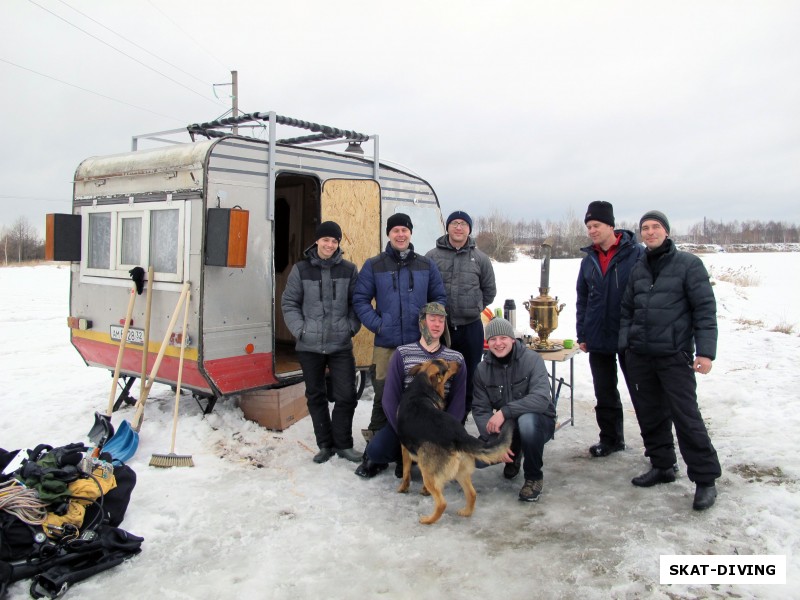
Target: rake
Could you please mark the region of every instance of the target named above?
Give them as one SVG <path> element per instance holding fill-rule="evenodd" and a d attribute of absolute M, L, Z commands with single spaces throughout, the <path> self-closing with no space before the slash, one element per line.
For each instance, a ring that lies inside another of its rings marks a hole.
<path fill-rule="evenodd" d="M 179 404 L 186 343 L 186 337 L 190 298 L 190 293 L 187 292 L 185 302 L 182 334 L 179 363 L 176 387 L 170 450 L 168 454 L 153 454 L 148 465 L 161 468 L 176 467 L 193 467 L 194 463 L 191 455 L 179 455 L 175 454 L 175 444 L 177 428 Z"/>

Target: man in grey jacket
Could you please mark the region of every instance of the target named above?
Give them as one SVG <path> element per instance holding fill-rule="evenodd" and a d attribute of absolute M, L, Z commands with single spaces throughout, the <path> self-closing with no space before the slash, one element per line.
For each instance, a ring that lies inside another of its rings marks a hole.
<path fill-rule="evenodd" d="M 358 273 L 354 264 L 344 259 L 339 245 L 342 235 L 340 226 L 331 220 L 320 224 L 316 230 L 316 243 L 305 251 L 305 258 L 293 266 L 280 302 L 286 324 L 296 340 L 296 349 L 305 381 L 307 403 L 319 451 L 312 460 L 317 463 L 326 462 L 334 453 L 353 462 L 361 461 L 361 454 L 353 449 L 352 422 L 357 402 L 355 386 L 355 363 L 352 346 L 352 338 L 361 327 L 353 309 L 352 299 Z M 329 370 L 333 408 L 330 415 L 325 369 Z"/>
<path fill-rule="evenodd" d="M 535 352 L 525 347 L 521 341 L 514 339 L 514 332 L 510 321 L 496 317 L 487 324 L 485 333 L 489 349 L 484 361 L 479 364 L 475 374 L 473 414 L 481 439 L 488 440 L 492 435 L 497 435 L 506 419 L 517 419 L 511 449 L 505 460 L 504 475 L 508 480 L 518 475 L 521 460 L 525 482 L 519 493 L 520 501 L 537 502 L 543 489 L 543 452 L 546 442 L 553 438 L 555 428 L 556 410 L 552 400 L 549 378 L 543 359 Z M 478 468 L 488 466 L 478 462 Z"/>
<path fill-rule="evenodd" d="M 464 356 L 467 372 L 466 411 L 464 418 L 470 413 L 473 399 L 473 379 L 475 370 L 480 362 L 484 351 L 483 325 L 480 316 L 484 308 L 490 305 L 496 295 L 495 277 L 490 258 L 477 248 L 474 240 L 471 236 L 472 219 L 465 211 L 455 211 L 448 216 L 446 223 L 447 234 L 437 239 L 436 247 L 425 255 L 435 261 L 442 276 L 447 296 L 448 324 L 451 348 Z"/>
<path fill-rule="evenodd" d="M 676 459 L 672 429 L 674 425 L 681 454 L 687 465 L 689 479 L 697 484 L 692 508 L 701 511 L 714 505 L 717 494 L 714 481 L 721 476 L 721 467 L 698 406 L 696 390 L 696 374 L 709 374 L 716 353 L 717 337 L 716 305 L 707 270 L 698 256 L 679 251 L 669 237 L 670 223 L 661 211 L 649 211 L 640 219 L 640 232 L 647 251 L 633 268 L 622 301 L 619 340 L 619 350 L 626 353 L 628 384 L 645 448 L 645 455 L 650 458 L 652 469 L 632 479 L 633 486 L 646 487 L 675 481 L 674 467 Z"/>

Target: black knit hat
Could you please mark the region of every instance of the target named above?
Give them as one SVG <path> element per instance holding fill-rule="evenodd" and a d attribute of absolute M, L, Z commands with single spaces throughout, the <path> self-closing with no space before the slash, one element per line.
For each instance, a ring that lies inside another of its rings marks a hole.
<path fill-rule="evenodd" d="M 465 221 L 469 227 L 470 233 L 472 232 L 473 224 L 471 217 L 466 212 L 462 211 L 453 211 L 448 217 L 446 221 L 446 228 L 448 228 L 451 222 L 458 219 Z"/>
<path fill-rule="evenodd" d="M 412 231 L 413 231 L 413 226 L 412 222 L 410 218 L 407 214 L 401 213 L 395 213 L 389 217 L 387 221 L 386 232 L 387 236 L 394 227 L 401 226 L 405 227 Z"/>
<path fill-rule="evenodd" d="M 613 227 L 615 226 L 615 221 L 613 211 L 613 207 L 611 203 L 604 201 L 594 201 L 589 204 L 584 220 L 584 223 L 594 220 L 604 223 Z"/>
<path fill-rule="evenodd" d="M 641 217 L 639 227 L 641 232 L 642 223 L 648 220 L 654 220 L 660 222 L 668 235 L 670 232 L 670 225 L 668 220 L 665 214 L 659 211 L 655 210 L 651 210 L 646 213 Z"/>
<path fill-rule="evenodd" d="M 342 233 L 340 226 L 335 221 L 325 221 L 318 226 L 315 233 L 316 237 L 315 239 L 318 240 L 323 237 L 330 237 L 334 238 L 341 243 Z"/>

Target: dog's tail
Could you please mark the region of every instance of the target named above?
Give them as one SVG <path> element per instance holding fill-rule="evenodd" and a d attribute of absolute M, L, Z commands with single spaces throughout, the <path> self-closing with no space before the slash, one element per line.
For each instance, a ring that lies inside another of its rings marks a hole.
<path fill-rule="evenodd" d="M 476 459 L 488 464 L 498 463 L 505 456 L 511 445 L 515 426 L 515 420 L 511 419 L 507 419 L 503 424 L 499 435 L 495 436 L 489 441 L 485 442 L 466 433 L 464 437 L 459 441 L 461 442 L 459 450 L 471 456 Z"/>

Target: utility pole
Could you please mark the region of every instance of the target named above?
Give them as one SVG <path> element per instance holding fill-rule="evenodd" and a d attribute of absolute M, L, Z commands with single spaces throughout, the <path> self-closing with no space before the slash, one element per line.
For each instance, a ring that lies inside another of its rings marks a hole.
<path fill-rule="evenodd" d="M 231 71 L 232 83 L 232 116 L 234 119 L 239 115 L 238 108 L 238 71 L 234 70 Z M 233 124 L 232 129 L 232 133 L 237 136 L 238 133 L 238 126 L 235 124 Z"/>

